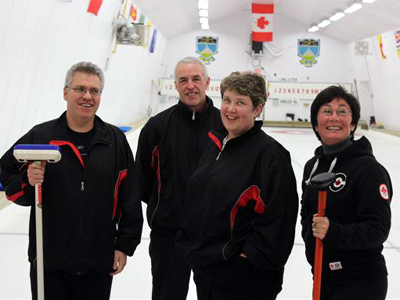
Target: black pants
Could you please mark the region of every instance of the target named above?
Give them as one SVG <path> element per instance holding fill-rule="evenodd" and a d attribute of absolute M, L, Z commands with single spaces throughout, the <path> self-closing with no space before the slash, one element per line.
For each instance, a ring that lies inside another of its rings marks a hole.
<path fill-rule="evenodd" d="M 153 280 L 152 297 L 153 300 L 185 300 L 188 292 L 190 276 L 192 269 L 180 257 L 175 248 L 175 236 L 169 236 L 156 233 L 153 230 L 150 235 L 151 239 L 150 244 L 149 251 L 151 259 L 151 268 Z M 196 284 L 198 300 L 211 300 L 209 292 L 203 279 L 202 271 L 194 269 L 194 280 Z"/>
<path fill-rule="evenodd" d="M 212 295 L 212 300 L 274 300 L 282 289 L 283 273 L 283 269 L 279 270 L 267 271 L 258 269 L 251 265 L 246 258 L 238 257 L 233 259 L 219 264 L 210 265 L 203 267 L 205 278 Z"/>
<path fill-rule="evenodd" d="M 329 284 L 323 283 L 321 289 L 321 300 L 382 300 L 386 299 L 388 284 L 387 277 L 385 277 L 380 279 L 352 281 L 348 281 L 344 283 L 333 284 Z"/>
<path fill-rule="evenodd" d="M 110 299 L 110 294 L 112 282 L 112 276 L 97 273 L 93 273 L 82 275 L 74 275 L 61 271 L 54 272 L 44 272 L 45 298 L 47 300 L 106 300 Z M 31 285 L 32 299 L 37 300 L 37 269 L 31 264 L 30 274 L 31 280 Z"/>

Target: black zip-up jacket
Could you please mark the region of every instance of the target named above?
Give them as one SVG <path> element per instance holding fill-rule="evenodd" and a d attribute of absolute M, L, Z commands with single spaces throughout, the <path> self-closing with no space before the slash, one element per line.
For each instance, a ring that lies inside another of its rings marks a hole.
<path fill-rule="evenodd" d="M 222 143 L 226 132 L 209 133 L 212 140 L 203 155 L 198 168 L 190 180 L 186 195 L 186 201 L 182 219 L 182 229 L 178 234 L 176 241 L 177 250 L 185 261 L 191 266 L 202 266 L 222 262 L 236 257 L 243 252 L 251 264 L 256 268 L 264 270 L 282 270 L 293 247 L 298 209 L 298 197 L 296 189 L 296 182 L 291 163 L 289 152 L 275 140 L 261 130 L 262 122 L 257 120 L 254 127 L 244 134 L 227 142 L 222 150 Z"/>
<path fill-rule="evenodd" d="M 324 249 L 323 255 L 322 282 L 345 282 L 352 279 L 357 280 L 387 277 L 386 263 L 382 254 L 383 244 L 389 233 L 391 222 L 391 215 L 390 204 L 393 192 L 390 178 L 385 168 L 377 162 L 372 153 L 372 147 L 367 138 L 362 137 L 338 153 L 330 156 L 324 155 L 322 146 L 317 148 L 314 157 L 307 162 L 304 171 L 302 186 L 303 191 L 301 212 L 302 236 L 305 242 L 307 259 L 312 267 L 314 263 L 315 245 L 315 238 L 312 233 L 312 219 L 318 208 L 318 191 L 311 189 L 305 182 L 319 173 L 326 172 L 331 168 L 336 175 L 336 180 L 327 190 L 326 216 L 331 224 L 323 241 Z"/>
<path fill-rule="evenodd" d="M 94 128 L 95 132 L 87 154 L 83 160 L 69 134 L 65 112 L 60 118 L 36 125 L 15 144 L 52 144 L 61 146 L 62 158 L 57 164 L 46 164 L 44 181 L 42 185 L 43 203 L 43 221 L 44 265 L 46 271 L 61 270 L 76 274 L 94 271 L 108 274 L 112 269 L 115 249 L 131 256 L 140 241 L 143 220 L 140 200 L 134 198 L 134 163 L 133 156 L 125 136 L 120 129 L 104 122 L 96 116 Z M 0 180 L 5 187 L 6 197 L 18 205 L 31 206 L 29 237 L 29 261 L 34 262 L 36 258 L 36 243 L 34 201 L 34 187 L 29 185 L 26 172 L 27 166 L 17 162 L 13 155 L 13 146 L 0 160 L 1 171 Z"/>
<path fill-rule="evenodd" d="M 181 102 L 149 119 L 140 134 L 136 157 L 136 163 L 141 190 L 141 200 L 148 204 L 147 211 L 147 218 L 150 228 L 156 232 L 168 235 L 175 235 L 180 225 L 181 210 L 188 181 L 194 172 L 202 154 L 209 140 L 207 136 L 208 131 L 222 126 L 220 111 L 214 107 L 211 99 L 207 97 L 207 107 L 204 113 L 196 113 L 191 111 Z"/>

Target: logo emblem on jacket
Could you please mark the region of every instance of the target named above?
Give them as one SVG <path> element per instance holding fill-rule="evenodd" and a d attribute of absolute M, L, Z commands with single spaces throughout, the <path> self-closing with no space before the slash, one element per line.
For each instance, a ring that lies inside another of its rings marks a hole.
<path fill-rule="evenodd" d="M 340 270 L 343 269 L 343 268 L 340 261 L 336 262 L 331 262 L 330 261 L 329 266 L 332 271 Z"/>
<path fill-rule="evenodd" d="M 337 173 L 335 182 L 330 185 L 329 188 L 332 192 L 338 192 L 343 189 L 346 184 L 346 182 L 347 176 L 343 173 Z"/>
<path fill-rule="evenodd" d="M 388 189 L 386 185 L 387 184 L 381 184 L 379 187 L 379 191 L 382 198 L 386 200 L 389 200 L 389 194 Z"/>

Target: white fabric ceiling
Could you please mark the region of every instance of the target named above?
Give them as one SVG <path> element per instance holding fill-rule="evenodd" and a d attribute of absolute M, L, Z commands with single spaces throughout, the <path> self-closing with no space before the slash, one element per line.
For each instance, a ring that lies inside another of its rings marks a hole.
<path fill-rule="evenodd" d="M 281 16 L 292 19 L 303 25 L 304 32 L 312 26 L 331 16 L 340 10 L 346 8 L 356 1 L 352 0 L 232 0 L 209 0 L 209 22 L 211 30 L 214 22 L 220 19 L 234 14 L 244 10 L 251 14 L 251 3 L 269 3 L 274 2 L 275 6 L 274 18 Z M 400 28 L 400 0 L 377 0 L 371 4 L 364 4 L 362 9 L 320 30 L 320 34 L 325 34 L 345 43 L 357 41 L 386 31 Z M 133 0 L 167 38 L 173 37 L 182 33 L 200 28 L 198 17 L 198 7 L 197 0 Z"/>

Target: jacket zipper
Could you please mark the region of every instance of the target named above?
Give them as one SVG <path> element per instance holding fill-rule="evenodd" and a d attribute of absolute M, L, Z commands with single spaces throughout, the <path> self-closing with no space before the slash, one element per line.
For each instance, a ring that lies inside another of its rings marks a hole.
<path fill-rule="evenodd" d="M 222 152 L 224 149 L 228 141 L 227 135 L 223 140 L 222 145 L 222 147 L 216 158 L 216 161 L 218 161 Z"/>
<path fill-rule="evenodd" d="M 192 114 L 192 119 L 194 122 L 195 118 L 195 111 L 193 111 Z"/>
<path fill-rule="evenodd" d="M 82 246 L 83 238 L 83 213 L 84 199 L 84 195 L 83 193 L 85 189 L 84 184 L 84 180 L 82 177 L 81 185 L 81 189 L 80 187 L 81 192 L 80 215 L 80 235 L 79 233 L 80 241 L 79 243 L 81 247 Z M 82 259 L 82 253 L 80 247 L 79 248 L 79 261 L 78 266 L 77 275 L 80 275 L 81 273 Z"/>

